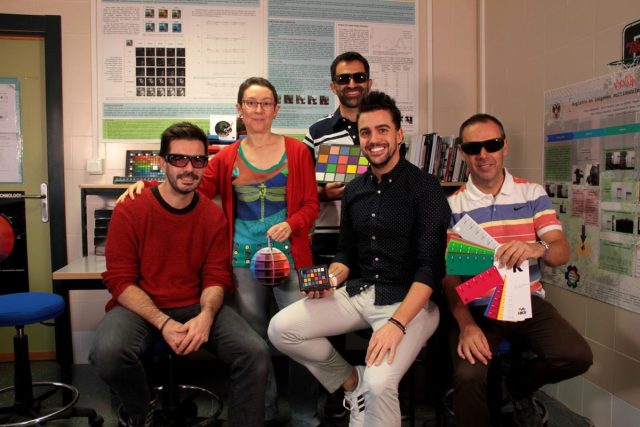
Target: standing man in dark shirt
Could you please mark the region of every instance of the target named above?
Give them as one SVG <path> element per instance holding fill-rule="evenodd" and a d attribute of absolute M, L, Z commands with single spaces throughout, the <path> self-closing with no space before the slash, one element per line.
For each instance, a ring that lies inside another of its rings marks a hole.
<path fill-rule="evenodd" d="M 362 100 L 358 117 L 358 128 L 362 150 L 370 163 L 370 170 L 347 184 L 343 200 L 339 249 L 329 269 L 331 285 L 336 286 L 351 277 L 344 287 L 309 294 L 307 298 L 290 305 L 271 319 L 269 337 L 274 346 L 308 368 L 330 393 L 341 387 L 345 390 L 345 406 L 351 411 L 350 426 L 384 427 L 400 425 L 400 410 L 397 395 L 398 383 L 438 324 L 439 311 L 430 298 L 433 292 L 438 290 L 444 273 L 444 253 L 450 209 L 436 178 L 421 171 L 400 156 L 399 147 L 403 137 L 400 121 L 401 115 L 393 99 L 384 93 L 372 92 Z M 326 337 L 369 327 L 374 330 L 367 349 L 364 366 L 352 366 L 335 350 Z"/>
<path fill-rule="evenodd" d="M 349 51 L 338 55 L 330 65 L 331 79 L 330 88 L 338 98 L 340 104 L 334 113 L 314 123 L 309 129 L 304 141 L 307 146 L 312 150 L 314 158 L 317 158 L 319 147 L 323 144 L 360 145 L 356 120 L 361 100 L 369 93 L 372 83 L 370 76 L 370 68 L 367 59 L 357 52 Z M 315 264 L 330 264 L 337 250 L 340 221 L 340 200 L 344 192 L 344 183 L 334 182 L 318 187 L 318 193 L 321 204 L 321 209 L 315 224 L 315 229 L 312 242 L 312 250 Z"/>
<path fill-rule="evenodd" d="M 369 92 L 372 85 L 369 62 L 359 52 L 348 51 L 336 56 L 330 67 L 331 78 L 330 87 L 339 100 L 339 106 L 333 113 L 319 120 L 310 127 L 303 142 L 312 150 L 314 159 L 318 157 L 319 148 L 323 144 L 360 145 L 356 120 L 361 101 Z M 341 200 L 345 187 L 343 182 L 334 182 L 317 186 L 321 209 L 316 220 L 312 242 L 312 251 L 314 264 L 331 264 L 337 251 L 340 222 Z M 339 389 L 334 393 L 328 394 L 324 409 L 324 417 L 331 419 L 341 419 L 347 414 L 343 406 L 343 391 Z M 331 342 L 340 352 L 345 349 L 345 336 L 341 335 L 331 338 Z"/>

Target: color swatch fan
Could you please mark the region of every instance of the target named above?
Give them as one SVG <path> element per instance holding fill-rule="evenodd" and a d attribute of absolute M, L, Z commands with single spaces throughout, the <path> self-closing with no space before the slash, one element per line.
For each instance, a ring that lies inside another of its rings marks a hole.
<path fill-rule="evenodd" d="M 494 250 L 457 238 L 453 237 L 449 241 L 446 252 L 446 258 L 447 274 L 454 275 L 476 275 L 490 268 L 494 262 Z"/>
<path fill-rule="evenodd" d="M 290 271 L 290 265 L 287 257 L 283 252 L 276 248 L 272 248 L 270 241 L 268 246 L 257 251 L 252 258 L 250 265 L 250 269 L 257 281 L 266 286 L 274 287 L 280 285 L 288 278 Z"/>
<path fill-rule="evenodd" d="M 352 180 L 357 176 L 366 172 L 369 163 L 360 150 L 360 146 L 324 144 L 320 146 L 316 166 L 316 178 L 317 182 L 348 182 Z"/>

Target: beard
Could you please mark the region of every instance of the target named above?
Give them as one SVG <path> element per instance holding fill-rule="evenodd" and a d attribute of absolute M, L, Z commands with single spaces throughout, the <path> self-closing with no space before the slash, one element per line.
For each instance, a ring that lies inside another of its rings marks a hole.
<path fill-rule="evenodd" d="M 381 158 L 378 157 L 370 158 L 369 147 L 367 147 L 367 150 L 363 153 L 365 157 L 369 162 L 372 167 L 381 168 L 385 166 L 390 162 L 394 155 L 397 149 L 397 146 L 394 148 L 387 144 L 387 155 Z M 375 145 L 371 147 L 375 147 L 379 145 Z"/>
<path fill-rule="evenodd" d="M 337 93 L 337 96 L 339 100 L 341 105 L 351 108 L 358 108 L 362 100 L 367 93 L 366 89 L 359 87 L 351 91 L 355 92 L 357 89 L 359 92 L 358 97 L 348 96 L 344 93 L 347 88 L 345 88 Z"/>
<path fill-rule="evenodd" d="M 167 175 L 167 181 L 174 191 L 180 194 L 186 195 L 192 193 L 199 185 L 201 177 L 191 172 L 186 172 L 181 174 L 175 175 Z M 194 183 L 186 185 L 181 188 L 178 180 L 184 178 L 191 178 Z"/>

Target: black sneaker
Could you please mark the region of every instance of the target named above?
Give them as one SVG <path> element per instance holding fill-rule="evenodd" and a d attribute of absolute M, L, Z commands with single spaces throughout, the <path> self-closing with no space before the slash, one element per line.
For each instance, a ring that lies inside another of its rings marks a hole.
<path fill-rule="evenodd" d="M 157 399 L 153 399 L 149 404 L 149 408 L 147 413 L 143 419 L 133 419 L 129 417 L 125 410 L 123 405 L 120 405 L 117 412 L 118 414 L 118 427 L 154 427 L 157 409 Z"/>
<path fill-rule="evenodd" d="M 401 420 L 404 421 L 408 420 L 410 418 L 411 408 L 411 404 L 409 398 L 404 398 L 401 394 L 399 397 L 399 403 L 401 415 Z"/>
<path fill-rule="evenodd" d="M 542 414 L 540 412 L 539 407 L 536 403 L 532 394 L 522 398 L 516 398 L 510 393 L 508 393 L 513 405 L 513 417 L 515 425 L 519 427 L 543 427 L 544 425 Z"/>
<path fill-rule="evenodd" d="M 324 407 L 324 417 L 331 420 L 338 420 L 342 419 L 346 416 L 347 412 L 343 404 L 344 392 L 342 388 L 340 388 L 332 393 L 328 394 Z"/>

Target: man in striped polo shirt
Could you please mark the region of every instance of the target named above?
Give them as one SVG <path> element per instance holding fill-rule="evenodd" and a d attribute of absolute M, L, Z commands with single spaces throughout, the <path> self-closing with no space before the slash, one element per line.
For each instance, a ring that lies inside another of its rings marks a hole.
<path fill-rule="evenodd" d="M 356 119 L 359 107 L 364 96 L 368 94 L 371 88 L 370 69 L 367 59 L 357 52 L 349 51 L 336 56 L 330 67 L 331 75 L 330 87 L 334 94 L 338 97 L 339 105 L 335 112 L 311 125 L 303 142 L 312 150 L 313 158 L 317 158 L 319 148 L 322 144 L 359 145 L 359 140 Z M 321 205 L 321 210 L 316 221 L 312 244 L 312 248 L 315 264 L 331 264 L 337 250 L 340 220 L 340 200 L 344 192 L 344 183 L 332 182 L 318 187 L 318 192 Z"/>
<path fill-rule="evenodd" d="M 501 245 L 496 252 L 496 259 L 509 268 L 520 265 L 524 260 L 530 259 L 530 276 L 532 300 L 532 317 L 520 322 L 511 322 L 489 319 L 483 315 L 490 295 L 479 298 L 468 305 L 463 304 L 454 289 L 465 279 L 458 276 L 447 276 L 444 281 L 444 288 L 449 307 L 456 321 L 452 335 L 452 355 L 454 371 L 454 393 L 453 404 L 457 426 L 489 426 L 490 420 L 486 391 L 488 367 L 492 357 L 503 340 L 520 344 L 538 356 L 513 369 L 506 381 L 508 392 L 514 404 L 514 418 L 518 426 L 542 426 L 542 420 L 534 405 L 532 393 L 544 384 L 555 383 L 584 373 L 592 363 L 592 354 L 589 346 L 577 330 L 566 321 L 551 304 L 544 300 L 544 290 L 540 281 L 539 261 L 553 267 L 565 264 L 569 259 L 569 247 L 552 204 L 541 186 L 513 176 L 504 168 L 504 160 L 509 148 L 503 126 L 497 118 L 486 114 L 475 114 L 460 126 L 461 154 L 470 171 L 469 181 L 448 199 L 452 212 L 451 227 L 467 213 Z"/>

